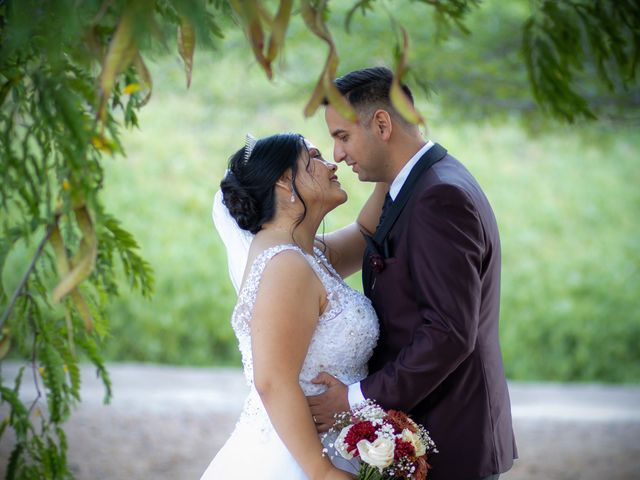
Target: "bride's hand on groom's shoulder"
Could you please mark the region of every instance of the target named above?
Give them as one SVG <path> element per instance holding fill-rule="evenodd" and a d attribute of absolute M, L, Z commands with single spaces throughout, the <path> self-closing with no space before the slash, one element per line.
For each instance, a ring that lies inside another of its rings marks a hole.
<path fill-rule="evenodd" d="M 350 409 L 348 401 L 348 387 L 339 380 L 325 372 L 320 372 L 311 382 L 315 384 L 322 384 L 327 386 L 327 390 L 321 394 L 307 397 L 312 416 L 317 429 L 320 433 L 325 432 L 333 426 L 335 414 L 346 411 Z"/>

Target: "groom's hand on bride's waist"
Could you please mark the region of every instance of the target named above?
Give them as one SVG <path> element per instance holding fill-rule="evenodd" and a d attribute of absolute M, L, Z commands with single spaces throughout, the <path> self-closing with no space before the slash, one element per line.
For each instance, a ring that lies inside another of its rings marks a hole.
<path fill-rule="evenodd" d="M 323 394 L 312 396 L 308 396 L 307 400 L 318 432 L 325 432 L 333 426 L 334 420 L 334 414 L 350 410 L 348 399 L 348 387 L 340 381 L 331 375 L 325 372 L 320 372 L 311 382 L 315 384 L 322 384 L 327 386 L 327 390 Z"/>

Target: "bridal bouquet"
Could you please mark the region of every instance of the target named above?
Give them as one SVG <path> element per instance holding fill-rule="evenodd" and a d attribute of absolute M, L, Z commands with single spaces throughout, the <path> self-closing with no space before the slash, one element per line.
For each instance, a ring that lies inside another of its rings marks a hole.
<path fill-rule="evenodd" d="M 336 415 L 336 422 L 328 434 L 339 433 L 332 446 L 345 460 L 360 459 L 358 480 L 375 480 L 398 479 L 424 480 L 430 467 L 427 461 L 428 454 L 438 452 L 426 429 L 409 418 L 407 414 L 394 410 L 386 411 L 369 399 L 356 409 Z"/>

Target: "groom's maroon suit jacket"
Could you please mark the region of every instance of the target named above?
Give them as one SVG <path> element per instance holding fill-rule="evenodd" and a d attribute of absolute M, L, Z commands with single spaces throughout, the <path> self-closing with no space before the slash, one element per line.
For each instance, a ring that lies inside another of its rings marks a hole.
<path fill-rule="evenodd" d="M 365 397 L 375 399 L 384 407 L 405 411 L 428 429 L 440 453 L 429 456 L 429 480 L 471 480 L 507 471 L 517 456 L 512 426 L 510 403 L 499 343 L 498 319 L 499 315 L 501 254 L 498 227 L 490 204 L 476 181 L 466 168 L 436 143 L 418 162 L 368 245 L 363 261 L 363 284 L 366 295 L 371 299 L 380 321 L 380 338 L 369 364 L 369 376 L 360 383 Z"/>

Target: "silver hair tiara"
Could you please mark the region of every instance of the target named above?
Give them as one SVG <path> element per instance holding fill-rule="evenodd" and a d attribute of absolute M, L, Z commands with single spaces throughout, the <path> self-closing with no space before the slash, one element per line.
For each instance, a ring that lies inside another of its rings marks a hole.
<path fill-rule="evenodd" d="M 255 146 L 257 142 L 257 139 L 250 134 L 246 134 L 245 142 L 244 161 L 245 165 L 247 163 Z"/>

